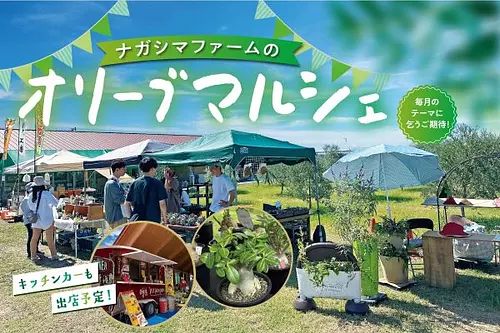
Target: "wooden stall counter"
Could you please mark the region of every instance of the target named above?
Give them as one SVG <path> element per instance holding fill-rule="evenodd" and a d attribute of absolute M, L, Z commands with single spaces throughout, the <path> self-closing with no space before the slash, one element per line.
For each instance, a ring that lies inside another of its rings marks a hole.
<path fill-rule="evenodd" d="M 453 249 L 453 240 L 456 239 L 483 242 L 500 242 L 500 235 L 475 234 L 473 233 L 466 237 L 448 237 L 442 236 L 436 231 L 428 231 L 421 236 L 423 241 L 424 263 L 424 272 L 426 281 L 430 286 L 449 289 L 453 288 L 456 283 L 456 278 Z"/>

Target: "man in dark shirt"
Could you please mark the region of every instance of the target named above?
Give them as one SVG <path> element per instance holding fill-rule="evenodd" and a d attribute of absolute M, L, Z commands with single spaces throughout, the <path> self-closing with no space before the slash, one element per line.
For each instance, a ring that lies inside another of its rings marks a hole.
<path fill-rule="evenodd" d="M 158 164 L 153 158 L 146 157 L 140 162 L 139 167 L 144 174 L 145 175 L 134 181 L 129 190 L 125 204 L 126 210 L 129 215 L 131 208 L 132 212 L 131 216 L 138 215 L 136 220 L 145 221 L 151 221 L 160 223 L 167 220 L 167 206 L 166 202 L 167 194 L 164 186 L 158 179 L 154 178 Z"/>

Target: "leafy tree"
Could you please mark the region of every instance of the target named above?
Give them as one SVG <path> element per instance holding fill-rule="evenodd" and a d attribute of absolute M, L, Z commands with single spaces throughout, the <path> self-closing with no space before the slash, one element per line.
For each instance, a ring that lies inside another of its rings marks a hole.
<path fill-rule="evenodd" d="M 314 197 L 315 190 L 314 185 L 314 169 L 310 162 L 305 162 L 292 166 L 288 166 L 281 164 L 269 167 L 269 171 L 272 181 L 281 186 L 281 193 L 303 200 L 307 200 L 311 197 Z M 325 145 L 323 149 L 325 155 L 317 156 L 318 174 L 318 190 L 319 198 L 326 198 L 330 196 L 331 190 L 331 186 L 330 182 L 322 177 L 322 173 L 326 170 L 342 156 L 339 147 L 335 145 Z"/>
<path fill-rule="evenodd" d="M 373 178 L 367 179 L 360 172 L 355 179 L 350 179 L 346 176 L 338 180 L 332 182 L 333 189 L 331 198 L 324 200 L 324 202 L 333 217 L 333 225 L 340 238 L 344 241 L 351 244 L 356 241 L 361 241 L 371 238 L 368 233 L 369 219 L 375 215 L 377 203 L 375 194 L 377 190 L 373 182 Z"/>
<path fill-rule="evenodd" d="M 439 157 L 441 166 L 445 172 L 465 161 L 475 156 L 490 155 L 494 153 L 500 153 L 500 136 L 490 132 L 469 126 L 465 124 L 459 124 L 450 137 L 438 144 L 432 144 L 420 145 L 419 148 L 434 153 Z M 477 158 L 469 161 L 457 167 L 455 171 L 448 176 L 446 181 L 450 191 L 454 196 L 468 198 L 492 198 L 500 196 L 500 159 L 482 158 Z"/>

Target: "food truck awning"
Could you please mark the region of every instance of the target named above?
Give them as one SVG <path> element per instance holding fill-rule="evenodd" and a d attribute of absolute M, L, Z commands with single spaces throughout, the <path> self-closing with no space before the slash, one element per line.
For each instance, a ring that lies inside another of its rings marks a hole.
<path fill-rule="evenodd" d="M 177 263 L 171 260 L 166 259 L 156 255 L 140 250 L 138 250 L 133 252 L 127 253 L 121 256 L 144 262 L 145 262 L 156 265 L 176 265 Z"/>
<path fill-rule="evenodd" d="M 163 258 L 168 258 L 177 263 L 176 268 L 187 273 L 192 273 L 194 268 L 190 253 L 183 240 L 172 231 L 156 223 L 131 223 L 124 226 L 121 232 L 114 242 L 112 246 L 119 246 L 132 247 L 135 249 L 139 249 L 145 252 L 152 253 Z"/>

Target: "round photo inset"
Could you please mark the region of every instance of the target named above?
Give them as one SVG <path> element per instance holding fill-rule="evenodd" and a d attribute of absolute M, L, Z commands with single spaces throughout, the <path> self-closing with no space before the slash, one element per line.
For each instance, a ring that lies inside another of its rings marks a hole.
<path fill-rule="evenodd" d="M 165 322 L 173 316 L 187 304 L 191 294 L 195 275 L 193 259 L 184 241 L 173 231 L 157 223 L 149 222 L 134 222 L 122 225 L 113 230 L 99 243 L 92 256 L 91 262 L 99 262 L 99 285 L 116 284 L 116 304 L 103 307 L 106 312 L 115 319 L 123 323 L 133 326 L 151 326 Z"/>
<path fill-rule="evenodd" d="M 231 207 L 211 215 L 202 225 L 195 237 L 197 255 L 195 258 L 197 282 L 207 295 L 220 304 L 232 307 L 250 307 L 263 303 L 275 295 L 286 283 L 289 277 L 293 260 L 292 247 L 291 242 L 285 230 L 275 218 L 264 211 L 243 207 Z"/>

